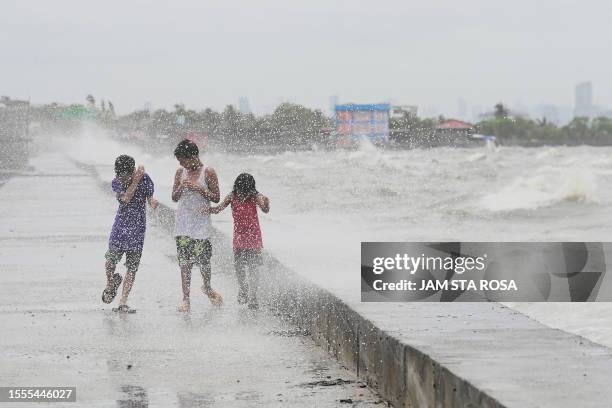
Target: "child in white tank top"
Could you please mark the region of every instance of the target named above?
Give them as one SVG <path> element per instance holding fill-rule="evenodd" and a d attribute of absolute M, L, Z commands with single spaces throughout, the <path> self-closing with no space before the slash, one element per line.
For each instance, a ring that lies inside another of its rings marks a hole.
<path fill-rule="evenodd" d="M 212 288 L 210 259 L 212 255 L 212 245 L 210 241 L 211 229 L 210 217 L 203 216 L 199 211 L 202 205 L 208 205 L 212 202 L 218 203 L 220 199 L 218 181 L 214 169 L 203 165 L 199 158 L 199 150 L 196 144 L 186 139 L 179 143 L 174 153 L 181 166 L 176 173 L 172 193 L 172 200 L 178 203 L 175 224 L 175 234 L 177 249 L 177 256 L 181 272 L 183 300 L 178 309 L 185 312 L 190 310 L 190 293 L 191 271 L 194 264 L 199 265 L 203 280 L 202 290 L 214 305 L 220 305 L 223 301 L 222 296 Z"/>

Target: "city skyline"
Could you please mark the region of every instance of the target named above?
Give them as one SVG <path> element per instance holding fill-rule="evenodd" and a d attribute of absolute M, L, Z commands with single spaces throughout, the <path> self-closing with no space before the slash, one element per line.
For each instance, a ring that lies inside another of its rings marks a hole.
<path fill-rule="evenodd" d="M 433 118 L 441 116 L 451 119 L 457 119 L 474 123 L 492 116 L 496 104 L 501 103 L 514 114 L 535 119 L 545 119 L 550 122 L 560 125 L 566 124 L 576 117 L 587 117 L 591 119 L 600 116 L 612 118 L 612 108 L 593 104 L 593 88 L 590 81 L 580 82 L 575 87 L 574 105 L 558 105 L 543 103 L 532 105 L 525 105 L 520 99 L 513 104 L 503 101 L 499 101 L 489 106 L 483 106 L 479 104 L 471 104 L 460 96 L 456 101 L 457 105 L 454 110 L 445 111 L 434 105 L 423 106 L 395 99 L 379 100 L 373 103 L 388 103 L 390 106 L 409 111 L 416 116 L 424 118 Z M 242 114 L 266 115 L 272 114 L 275 108 L 285 102 L 299 104 L 290 98 L 284 97 L 278 97 L 275 104 L 266 105 L 264 109 L 252 110 L 250 99 L 246 96 L 241 96 L 235 101 L 215 110 L 222 112 L 229 104 Z M 371 103 L 371 101 L 346 101 L 337 95 L 328 96 L 327 109 L 310 106 L 305 107 L 319 110 L 330 117 L 334 117 L 334 105 L 339 104 L 355 104 Z M 148 101 L 133 111 L 143 110 L 150 112 L 160 109 L 173 110 L 176 104 L 169 106 L 154 106 Z M 84 100 L 71 102 L 94 107 L 105 102 L 103 98 L 98 99 L 93 95 L 97 105 L 92 105 L 88 95 Z M 199 107 L 182 104 L 186 108 L 201 111 L 211 107 Z M 72 104 L 60 101 L 53 101 L 63 105 Z M 35 104 L 45 104 L 24 98 Z M 122 112 L 118 114 L 127 114 L 134 111 Z M 106 103 L 115 102 L 107 99 Z"/>

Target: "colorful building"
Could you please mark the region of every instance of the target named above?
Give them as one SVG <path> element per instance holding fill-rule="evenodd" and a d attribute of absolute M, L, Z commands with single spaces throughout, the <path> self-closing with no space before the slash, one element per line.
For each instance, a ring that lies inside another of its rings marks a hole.
<path fill-rule="evenodd" d="M 433 145 L 456 146 L 470 145 L 473 141 L 471 137 L 474 132 L 474 128 L 472 124 L 460 120 L 450 119 L 436 125 L 434 137 L 430 141 Z"/>
<path fill-rule="evenodd" d="M 470 123 L 455 119 L 450 119 L 441 123 L 436 126 L 436 131 L 445 132 L 451 132 L 461 134 L 470 134 L 474 132 L 474 127 Z"/>
<path fill-rule="evenodd" d="M 341 139 L 354 141 L 363 138 L 367 138 L 373 142 L 383 142 L 388 140 L 389 136 L 389 104 L 344 104 L 335 106 L 335 114 L 336 134 Z"/>

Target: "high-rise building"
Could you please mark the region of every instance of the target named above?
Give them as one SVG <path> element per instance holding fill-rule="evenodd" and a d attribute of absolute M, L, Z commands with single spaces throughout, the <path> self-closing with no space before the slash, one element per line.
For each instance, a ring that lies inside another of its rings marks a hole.
<path fill-rule="evenodd" d="M 249 101 L 247 97 L 245 96 L 243 96 L 239 98 L 239 111 L 244 114 L 252 113 L 251 112 Z"/>
<path fill-rule="evenodd" d="M 589 118 L 593 116 L 593 94 L 591 81 L 579 83 L 575 88 L 575 96 L 574 117 L 587 117 Z"/>

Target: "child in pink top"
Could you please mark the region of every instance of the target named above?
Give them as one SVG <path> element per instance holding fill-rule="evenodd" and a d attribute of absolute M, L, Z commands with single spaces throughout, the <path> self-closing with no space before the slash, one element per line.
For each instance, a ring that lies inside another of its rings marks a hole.
<path fill-rule="evenodd" d="M 201 212 L 206 213 L 217 214 L 231 204 L 233 220 L 234 220 L 233 237 L 234 263 L 239 285 L 238 302 L 242 304 L 247 303 L 249 308 L 258 309 L 257 295 L 258 275 L 258 269 L 262 264 L 261 250 L 263 247 L 262 238 L 257 211 L 257 205 L 265 213 L 269 213 L 270 203 L 268 198 L 256 190 L 255 180 L 251 174 L 243 173 L 236 178 L 233 189 L 218 206 L 203 207 Z"/>

